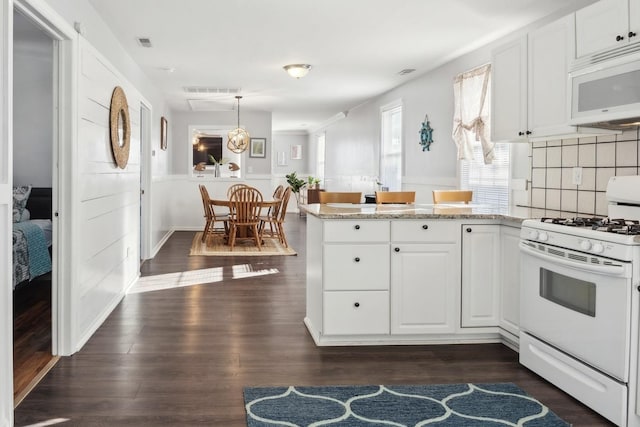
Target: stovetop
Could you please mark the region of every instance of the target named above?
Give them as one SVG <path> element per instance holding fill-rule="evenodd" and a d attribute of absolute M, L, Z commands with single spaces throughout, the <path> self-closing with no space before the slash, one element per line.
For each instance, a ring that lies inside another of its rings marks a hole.
<path fill-rule="evenodd" d="M 529 241 L 593 255 L 624 261 L 630 261 L 634 259 L 640 259 L 640 221 L 611 218 L 589 217 L 578 217 L 574 218 L 548 218 L 525 220 L 522 225 L 521 238 Z"/>
<path fill-rule="evenodd" d="M 640 235 L 640 221 L 627 219 L 615 218 L 584 217 L 564 218 L 548 218 L 546 217 L 541 219 L 541 223 L 554 224 L 564 226 L 589 229 L 597 231 L 612 233 L 623 235 L 632 235 L 630 236 Z"/>

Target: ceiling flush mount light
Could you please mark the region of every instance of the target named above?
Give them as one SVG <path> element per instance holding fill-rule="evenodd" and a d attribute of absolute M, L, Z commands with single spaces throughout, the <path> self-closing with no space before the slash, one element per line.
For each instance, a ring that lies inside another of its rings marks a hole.
<path fill-rule="evenodd" d="M 250 136 L 248 132 L 240 127 L 240 100 L 243 96 L 234 96 L 237 100 L 237 128 L 229 132 L 228 133 L 228 137 L 227 148 L 235 153 L 242 153 L 248 148 L 250 140 Z"/>
<path fill-rule="evenodd" d="M 286 72 L 291 76 L 297 79 L 306 76 L 311 68 L 311 65 L 307 64 L 290 64 L 283 67 Z"/>

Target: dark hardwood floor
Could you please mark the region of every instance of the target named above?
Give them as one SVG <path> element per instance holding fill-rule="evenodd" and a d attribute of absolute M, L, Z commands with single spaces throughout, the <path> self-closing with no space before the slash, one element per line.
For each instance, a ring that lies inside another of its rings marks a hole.
<path fill-rule="evenodd" d="M 607 426 L 608 422 L 569 396 L 519 365 L 517 353 L 500 344 L 478 345 L 343 347 L 321 348 L 315 346 L 303 324 L 305 309 L 305 221 L 292 214 L 286 220 L 287 237 L 300 256 L 264 257 L 188 257 L 193 232 L 176 232 L 155 258 L 142 266 L 142 275 L 154 275 L 206 268 L 221 268 L 221 280 L 199 285 L 128 295 L 80 352 L 71 357 L 63 357 L 15 411 L 16 426 L 23 426 L 56 418 L 68 418 L 63 426 L 245 426 L 242 390 L 244 386 L 356 384 L 418 384 L 476 382 L 514 382 L 574 426 Z M 255 272 L 255 277 L 239 278 L 238 272 Z"/>
<path fill-rule="evenodd" d="M 31 384 L 41 373 L 53 359 L 52 353 L 51 316 L 51 274 L 46 274 L 25 285 L 17 287 L 14 291 L 13 312 L 14 316 L 13 325 L 13 332 L 14 344 L 13 349 L 14 381 L 14 401 L 18 403 L 27 391 Z"/>

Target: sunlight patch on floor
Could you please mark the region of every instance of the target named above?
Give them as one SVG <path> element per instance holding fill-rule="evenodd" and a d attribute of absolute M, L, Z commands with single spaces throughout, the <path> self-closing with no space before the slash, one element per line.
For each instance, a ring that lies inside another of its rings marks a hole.
<path fill-rule="evenodd" d="M 171 289 L 201 284 L 223 282 L 223 267 L 203 269 L 140 277 L 127 293 L 131 294 L 149 292 L 153 291 Z M 232 279 L 240 279 L 275 274 L 279 273 L 279 270 L 275 268 L 255 270 L 251 264 L 232 265 Z"/>
<path fill-rule="evenodd" d="M 252 264 L 243 264 L 239 265 L 235 265 L 232 267 L 233 275 L 233 279 L 240 279 L 244 278 L 262 276 L 271 274 L 275 274 L 279 273 L 279 270 L 275 268 L 258 270 L 254 270 Z"/>
<path fill-rule="evenodd" d="M 42 427 L 49 426 L 62 423 L 69 421 L 70 421 L 70 419 L 62 418 L 54 418 L 56 419 L 52 419 L 37 423 L 26 426 L 24 427 Z"/>
<path fill-rule="evenodd" d="M 160 290 L 171 289 L 181 287 L 191 286 L 199 284 L 221 282 L 223 279 L 223 267 L 212 268 L 180 272 L 149 276 L 140 277 L 135 285 L 132 286 L 128 293 L 141 293 Z"/>

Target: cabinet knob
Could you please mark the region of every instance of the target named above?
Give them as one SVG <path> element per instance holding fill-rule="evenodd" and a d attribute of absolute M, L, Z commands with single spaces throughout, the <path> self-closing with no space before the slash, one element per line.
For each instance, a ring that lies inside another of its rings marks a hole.
<path fill-rule="evenodd" d="M 637 34 L 635 32 L 631 31 L 629 31 L 628 36 L 630 38 L 635 37 Z"/>
<path fill-rule="evenodd" d="M 426 230 L 430 227 L 426 224 L 424 224 L 423 226 L 422 224 L 422 229 Z"/>
<path fill-rule="evenodd" d="M 519 136 L 523 136 L 524 134 L 525 133 L 521 131 L 519 132 L 518 133 Z"/>
<path fill-rule="evenodd" d="M 401 250 L 399 249 L 401 248 L 398 247 L 394 248 L 395 253 L 396 252 L 399 252 Z"/>
<path fill-rule="evenodd" d="M 466 227 L 466 232 L 470 233 L 471 231 L 472 233 L 472 228 L 468 227 L 467 229 Z"/>
<path fill-rule="evenodd" d="M 360 258 L 359 257 L 355 257 L 354 260 L 356 262 L 360 262 Z"/>
<path fill-rule="evenodd" d="M 356 225 L 353 227 L 357 230 L 361 229 L 360 228 L 360 225 Z"/>
<path fill-rule="evenodd" d="M 355 302 L 354 304 L 354 308 L 355 306 L 356 308 L 360 306 L 360 303 L 359 302 Z"/>
<path fill-rule="evenodd" d="M 624 36 L 618 35 L 616 37 L 616 41 L 620 41 L 624 40 Z"/>
<path fill-rule="evenodd" d="M 533 133 L 530 131 L 526 131 L 526 135 L 530 135 Z"/>

